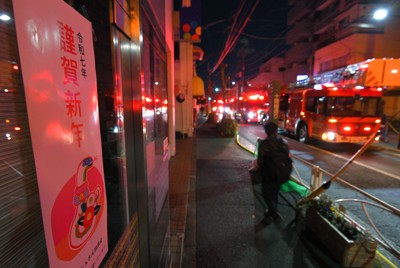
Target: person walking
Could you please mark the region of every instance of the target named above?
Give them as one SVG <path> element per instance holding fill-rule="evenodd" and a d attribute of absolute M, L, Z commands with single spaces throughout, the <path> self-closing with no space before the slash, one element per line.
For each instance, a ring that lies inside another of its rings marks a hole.
<path fill-rule="evenodd" d="M 389 142 L 388 132 L 389 130 L 389 125 L 386 114 L 383 113 L 382 115 L 381 122 L 381 128 L 380 126 L 381 134 L 381 140 L 386 143 Z"/>
<path fill-rule="evenodd" d="M 265 139 L 261 140 L 258 147 L 257 162 L 257 166 L 262 179 L 261 185 L 263 197 L 267 206 L 267 209 L 264 213 L 264 222 L 268 224 L 275 220 L 281 220 L 282 217 L 278 211 L 278 198 L 281 185 L 289 179 L 292 168 L 292 161 L 289 155 L 289 148 L 287 142 L 282 137 L 278 135 L 278 127 L 276 123 L 270 122 L 265 124 L 264 129 L 267 136 Z"/>

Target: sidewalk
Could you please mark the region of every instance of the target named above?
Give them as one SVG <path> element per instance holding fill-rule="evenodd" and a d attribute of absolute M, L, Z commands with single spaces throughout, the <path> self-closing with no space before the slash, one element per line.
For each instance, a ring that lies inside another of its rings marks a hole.
<path fill-rule="evenodd" d="M 309 244 L 303 235 L 299 236 L 296 229 L 294 205 L 299 198 L 296 193 L 285 193 L 281 196 L 279 206 L 284 219 L 280 224 L 274 224 L 266 225 L 262 223 L 264 206 L 258 186 L 253 187 L 248 172 L 251 160 L 251 155 L 239 147 L 232 138 L 220 138 L 213 135 L 213 131 L 208 123 L 198 127 L 195 138 L 177 141 L 177 154 L 170 161 L 170 186 L 171 196 L 170 200 L 171 214 L 171 237 L 174 248 L 173 257 L 173 267 L 333 267 L 337 266 L 328 255 L 319 261 L 310 251 L 316 250 L 315 246 Z"/>
<path fill-rule="evenodd" d="M 301 197 L 295 192 L 281 193 L 278 208 L 285 219 L 279 223 L 274 223 L 266 225 L 262 222 L 265 205 L 261 196 L 261 190 L 259 185 L 254 186 L 251 182 L 248 170 L 251 164 L 252 156 L 236 144 L 234 138 L 221 138 L 214 135 L 213 125 L 199 121 L 194 138 L 177 140 L 176 155 L 170 159 L 170 192 L 172 267 L 282 267 L 341 267 L 312 235 L 304 231 L 301 222 L 296 222 L 295 204 Z M 385 143 L 382 148 L 392 148 L 398 145 L 393 142 L 393 147 L 387 146 L 392 143 Z"/>
<path fill-rule="evenodd" d="M 184 244 L 188 207 L 190 201 L 189 196 L 193 184 L 190 181 L 195 171 L 193 164 L 192 154 L 193 144 L 193 138 L 181 139 L 176 141 L 176 155 L 169 160 L 169 178 L 170 200 L 169 202 L 170 206 L 170 225 L 171 251 L 171 263 L 173 263 L 173 267 L 181 267 Z M 188 252 L 191 249 L 187 249 Z"/>

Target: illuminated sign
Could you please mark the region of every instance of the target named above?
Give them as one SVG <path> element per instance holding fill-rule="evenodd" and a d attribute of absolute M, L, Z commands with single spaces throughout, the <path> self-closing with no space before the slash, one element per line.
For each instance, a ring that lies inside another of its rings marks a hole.
<path fill-rule="evenodd" d="M 180 35 L 182 40 L 188 41 L 192 42 L 197 43 L 201 41 L 201 0 L 191 0 L 189 4 L 184 2 L 180 11 Z"/>

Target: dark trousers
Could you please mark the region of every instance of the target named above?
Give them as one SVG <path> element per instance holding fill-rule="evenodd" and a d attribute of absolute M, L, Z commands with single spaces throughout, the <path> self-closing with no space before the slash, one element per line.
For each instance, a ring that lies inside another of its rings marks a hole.
<path fill-rule="evenodd" d="M 271 183 L 263 181 L 262 184 L 262 194 L 268 208 L 268 213 L 273 214 L 274 214 L 279 211 L 277 211 L 278 200 L 280 187 L 281 187 L 281 184 L 277 183 Z"/>

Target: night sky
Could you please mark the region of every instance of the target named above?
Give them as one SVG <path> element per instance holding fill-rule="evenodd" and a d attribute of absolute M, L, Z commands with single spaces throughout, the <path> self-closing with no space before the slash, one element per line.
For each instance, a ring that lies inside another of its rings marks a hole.
<path fill-rule="evenodd" d="M 204 52 L 204 56 L 203 61 L 197 63 L 197 74 L 204 80 L 206 89 L 208 80 L 207 70 L 212 70 L 217 64 L 218 58 L 223 50 L 235 19 L 235 15 L 239 10 L 241 2 L 245 2 L 244 6 L 237 20 L 235 29 L 239 29 L 244 22 L 245 14 L 250 14 L 253 7 L 258 2 L 246 26 L 241 33 L 235 45 L 223 61 L 227 66 L 225 70 L 225 76 L 229 77 L 233 80 L 237 80 L 236 74 L 242 70 L 242 59 L 244 59 L 245 65 L 245 81 L 249 80 L 255 77 L 258 73 L 259 67 L 271 57 L 282 56 L 285 50 L 285 35 L 287 31 L 286 20 L 287 9 L 287 0 L 202 0 L 202 30 L 201 43 L 195 44 L 202 48 Z M 215 83 L 213 87 L 220 87 L 221 81 L 220 67 L 211 74 L 210 80 Z"/>

